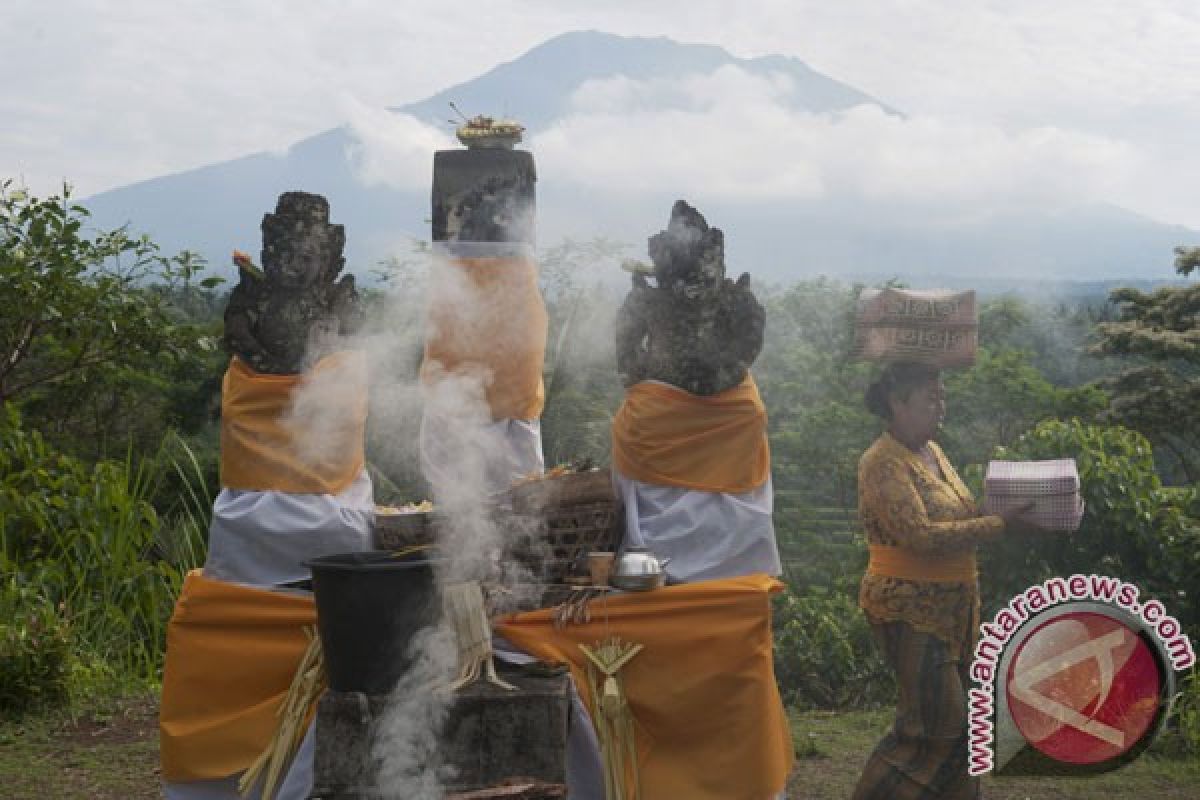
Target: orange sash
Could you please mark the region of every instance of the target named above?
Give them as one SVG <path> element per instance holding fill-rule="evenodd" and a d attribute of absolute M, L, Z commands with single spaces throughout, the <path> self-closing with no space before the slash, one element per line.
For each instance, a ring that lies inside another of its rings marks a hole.
<path fill-rule="evenodd" d="M 642 797 L 696 800 L 763 800 L 783 790 L 794 759 L 788 720 L 775 683 L 772 654 L 770 595 L 783 587 L 766 574 L 673 586 L 644 594 L 633 593 L 595 600 L 591 608 L 592 622 L 556 630 L 550 609 L 521 614 L 497 621 L 496 632 L 543 661 L 568 665 L 589 708 L 595 708 L 587 691 L 584 657 L 577 644 L 593 644 L 611 635 L 645 646 L 620 672 L 636 725 Z"/>
<path fill-rule="evenodd" d="M 769 478 L 770 458 L 766 428 L 767 415 L 756 385 L 748 373 L 741 385 L 712 396 L 694 395 L 676 387 L 654 382 L 640 382 L 629 388 L 612 425 L 614 467 L 625 477 L 651 484 L 725 493 L 741 493 L 760 487 Z"/>
<path fill-rule="evenodd" d="M 223 778 L 246 770 L 267 746 L 279 721 L 276 715 L 309 642 L 302 629 L 316 623 L 315 607 L 312 598 L 210 580 L 196 569 L 188 574 L 168 628 L 160 717 L 160 749 L 163 779 L 173 782 Z"/>
<path fill-rule="evenodd" d="M 221 434 L 221 483 L 223 487 L 259 491 L 273 490 L 291 493 L 338 494 L 354 481 L 365 465 L 364 442 L 367 411 L 366 361 L 362 352 L 345 351 L 322 358 L 309 374 L 297 375 L 273 375 L 257 373 L 235 356 L 223 379 Z M 298 389 L 314 387 L 310 398 L 297 407 Z M 298 432 L 313 439 L 312 443 L 298 441 Z"/>
<path fill-rule="evenodd" d="M 485 396 L 493 419 L 534 419 L 540 416 L 545 402 L 542 372 L 547 332 L 547 316 L 538 284 L 536 263 L 529 257 L 454 258 L 436 261 L 430 292 L 424 359 L 420 373 L 424 383 L 434 383 L 443 375 L 477 375 L 483 383 Z"/>
<path fill-rule="evenodd" d="M 902 547 L 869 544 L 869 558 L 868 573 L 880 576 L 917 581 L 938 582 L 959 582 L 974 583 L 977 578 L 976 554 L 974 550 L 938 557 L 918 554 Z"/>

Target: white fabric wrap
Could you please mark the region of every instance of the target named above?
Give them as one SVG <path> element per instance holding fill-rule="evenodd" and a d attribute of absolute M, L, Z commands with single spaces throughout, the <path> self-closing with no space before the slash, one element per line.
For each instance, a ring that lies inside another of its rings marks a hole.
<path fill-rule="evenodd" d="M 214 503 L 205 576 L 212 579 L 267 588 L 311 577 L 303 562 L 318 556 L 369 549 L 374 512 L 373 486 L 365 468 L 351 485 L 338 495 L 310 494 L 222 489 Z"/>
<path fill-rule="evenodd" d="M 648 484 L 628 478 L 614 469 L 614 485 L 625 507 L 626 527 L 624 546 L 643 546 L 658 557 L 671 559 L 664 570 L 672 582 L 690 582 L 734 577 L 757 573 L 779 575 L 782 571 L 772 520 L 773 490 L 770 478 L 761 486 L 744 493 L 720 493 Z"/>

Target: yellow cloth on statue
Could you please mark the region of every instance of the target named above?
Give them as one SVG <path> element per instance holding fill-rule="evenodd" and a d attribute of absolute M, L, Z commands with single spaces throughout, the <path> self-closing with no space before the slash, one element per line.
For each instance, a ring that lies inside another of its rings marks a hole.
<path fill-rule="evenodd" d="M 542 372 L 547 336 L 547 315 L 539 287 L 536 263 L 529 257 L 501 257 L 469 258 L 455 257 L 437 262 L 430 289 L 424 358 L 421 370 L 422 380 L 428 383 L 447 375 L 479 375 L 483 380 L 485 397 L 493 419 L 537 419 L 542 413 L 545 399 Z"/>
<path fill-rule="evenodd" d="M 247 770 L 268 744 L 278 724 L 277 714 L 309 642 L 302 629 L 317 623 L 313 598 L 206 579 L 198 569 L 188 574 L 168 627 L 160 717 L 160 750 L 163 779 L 173 782 L 223 778 Z"/>
<path fill-rule="evenodd" d="M 612 635 L 645 648 L 619 672 L 635 723 L 642 795 L 647 800 L 764 800 L 783 789 L 794 761 L 790 729 L 773 673 L 770 595 L 783 587 L 777 580 L 762 574 L 667 587 L 650 593 L 632 593 L 597 599 L 591 605 L 591 623 L 554 630 L 551 609 L 519 614 L 494 622 L 497 633 L 543 661 L 568 665 L 590 710 L 595 708 L 586 688 L 585 657 L 577 645 L 592 645 Z"/>
<path fill-rule="evenodd" d="M 629 388 L 612 425 L 614 466 L 624 477 L 650 484 L 724 493 L 743 493 L 763 485 L 769 477 L 770 463 L 766 411 L 753 378 L 748 373 L 741 385 L 712 396 L 695 395 L 675 387 L 655 382 L 640 382 Z"/>
<path fill-rule="evenodd" d="M 277 491 L 300 494 L 339 494 L 359 476 L 365 465 L 364 443 L 367 408 L 366 356 L 361 352 L 345 351 L 322 358 L 309 373 L 298 375 L 259 374 L 235 356 L 225 374 L 222 389 L 221 450 L 220 479 L 224 488 L 258 491 Z M 296 395 L 312 385 L 311 402 L 298 409 L 304 415 L 289 425 L 289 416 L 296 412 Z M 297 441 L 297 433 L 314 436 L 314 441 L 302 444 Z"/>

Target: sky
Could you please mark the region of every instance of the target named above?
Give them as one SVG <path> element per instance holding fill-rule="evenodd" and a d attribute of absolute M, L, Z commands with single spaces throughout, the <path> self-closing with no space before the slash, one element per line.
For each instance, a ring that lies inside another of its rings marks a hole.
<path fill-rule="evenodd" d="M 733 72 L 701 77 L 699 86 L 669 87 L 607 83 L 579 91 L 576 114 L 537 141 L 539 163 L 586 170 L 588 162 L 607 165 L 601 170 L 571 176 L 584 183 L 646 180 L 702 180 L 712 193 L 819 194 L 833 185 L 854 185 L 859 195 L 886 194 L 902 206 L 937 196 L 945 207 L 995 196 L 1019 203 L 1031 194 L 1114 203 L 1163 222 L 1200 226 L 1200 5 L 1189 0 L 957 0 L 744 0 L 734 6 L 720 0 L 583 2 L 574 0 L 405 1 L 223 0 L 4 0 L 0 5 L 0 178 L 13 178 L 42 195 L 69 181 L 79 196 L 264 150 L 278 152 L 301 138 L 342 123 L 402 139 L 393 169 L 410 176 L 440 135 L 402 119 L 389 129 L 377 110 L 413 102 L 518 56 L 553 35 L 581 28 L 716 44 L 740 56 L 789 55 L 906 113 L 904 121 L 860 109 L 833 123 L 780 114 L 771 83 Z M 671 145 L 669 115 L 639 112 L 658 91 L 719 93 L 696 153 Z M 752 152 L 768 136 L 779 146 L 807 154 L 785 175 L 776 174 L 763 162 L 734 155 L 721 172 L 697 175 L 691 155 Z M 615 125 L 629 135 L 631 120 L 638 126 L 638 161 L 612 133 Z M 618 148 L 600 160 L 569 158 L 582 146 Z M 949 175 L 942 155 L 958 152 Z"/>

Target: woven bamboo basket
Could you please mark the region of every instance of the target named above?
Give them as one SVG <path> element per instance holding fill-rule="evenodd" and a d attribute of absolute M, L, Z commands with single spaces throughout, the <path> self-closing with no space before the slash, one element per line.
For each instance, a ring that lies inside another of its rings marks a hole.
<path fill-rule="evenodd" d="M 611 473 L 606 469 L 594 469 L 586 471 L 571 473 L 530 481 L 516 485 L 509 490 L 509 499 L 514 513 L 529 515 L 559 508 L 598 503 L 615 503 L 615 495 L 612 484 Z"/>
<path fill-rule="evenodd" d="M 395 551 L 420 546 L 432 545 L 436 540 L 438 531 L 443 523 L 441 516 L 433 512 L 404 512 L 400 513 L 377 513 L 372 533 L 373 549 Z"/>
<path fill-rule="evenodd" d="M 609 501 L 545 508 L 539 515 L 513 514 L 509 521 L 513 544 L 512 556 L 529 570 L 536 579 L 551 584 L 566 583 L 569 576 L 587 574 L 587 554 L 591 552 L 613 552 L 618 548 L 623 534 L 624 522 L 621 509 L 615 501 Z"/>

